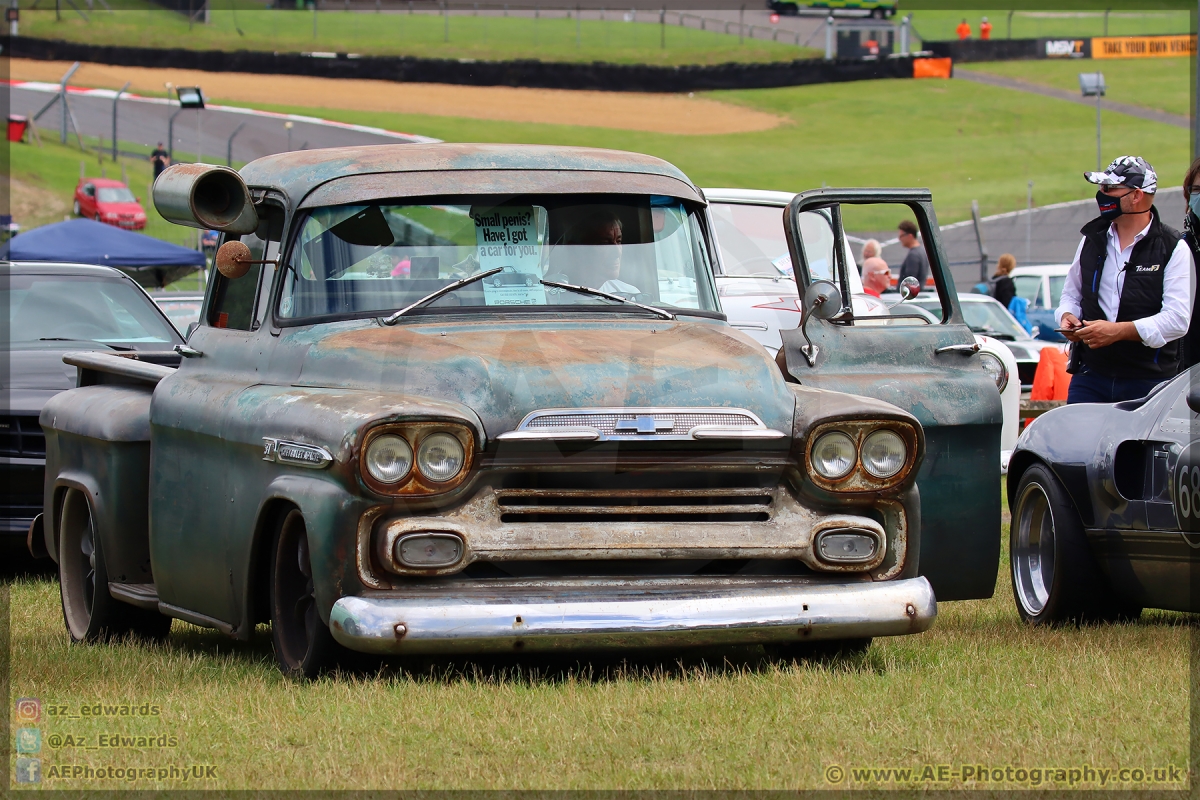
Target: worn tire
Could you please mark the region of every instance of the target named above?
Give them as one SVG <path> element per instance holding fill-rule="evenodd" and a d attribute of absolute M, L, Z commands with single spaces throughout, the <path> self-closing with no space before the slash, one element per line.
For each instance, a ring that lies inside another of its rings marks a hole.
<path fill-rule="evenodd" d="M 810 642 L 769 645 L 764 648 L 769 657 L 783 660 L 832 660 L 857 657 L 867 653 L 873 641 L 871 637 L 824 640 Z"/>
<path fill-rule="evenodd" d="M 162 640 L 168 635 L 172 619 L 156 612 L 131 606 L 116 599 L 108 592 L 108 576 L 100 538 L 97 534 L 89 502 L 83 491 L 69 488 L 61 506 L 58 545 L 60 589 L 64 621 L 73 642 L 99 642 L 130 635 L 147 640 Z"/>
<path fill-rule="evenodd" d="M 270 600 L 273 646 L 279 668 L 286 675 L 299 678 L 312 679 L 327 671 L 336 668 L 344 649 L 333 638 L 327 626 L 321 621 L 316 606 L 306 528 L 300 510 L 292 509 L 279 520 L 273 538 L 270 579 Z"/>
<path fill-rule="evenodd" d="M 1104 579 L 1088 544 L 1080 517 L 1064 487 L 1047 466 L 1035 463 L 1022 475 L 1017 488 L 1010 529 L 1010 566 L 1015 604 L 1022 619 L 1030 625 L 1081 624 L 1091 622 L 1127 621 L 1138 616 L 1142 610 L 1117 597 Z"/>

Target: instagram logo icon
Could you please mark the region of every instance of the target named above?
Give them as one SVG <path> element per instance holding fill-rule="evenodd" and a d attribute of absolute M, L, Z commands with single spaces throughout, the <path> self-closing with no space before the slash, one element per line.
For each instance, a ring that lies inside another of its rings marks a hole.
<path fill-rule="evenodd" d="M 16 715 L 18 723 L 37 723 L 40 719 L 40 700 L 37 698 L 20 698 L 16 700 Z"/>

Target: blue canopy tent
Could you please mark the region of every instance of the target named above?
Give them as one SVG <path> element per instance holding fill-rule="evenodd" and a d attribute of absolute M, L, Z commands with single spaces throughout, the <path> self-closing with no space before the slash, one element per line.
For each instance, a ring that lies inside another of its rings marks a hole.
<path fill-rule="evenodd" d="M 84 218 L 78 218 L 39 227 L 17 236 L 0 246 L 0 259 L 19 261 L 71 262 L 115 267 L 125 272 L 146 288 L 160 288 L 206 265 L 206 258 L 203 253 L 137 233 Z"/>

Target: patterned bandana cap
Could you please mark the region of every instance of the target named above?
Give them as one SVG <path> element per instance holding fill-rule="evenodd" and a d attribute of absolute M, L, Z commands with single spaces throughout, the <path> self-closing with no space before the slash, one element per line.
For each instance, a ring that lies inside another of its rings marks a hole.
<path fill-rule="evenodd" d="M 1156 193 L 1157 177 L 1152 167 L 1142 157 L 1132 156 L 1121 156 L 1116 159 L 1102 172 L 1084 172 L 1084 178 L 1091 183 L 1107 186 L 1120 185 L 1135 189 L 1139 188 L 1148 194 Z"/>

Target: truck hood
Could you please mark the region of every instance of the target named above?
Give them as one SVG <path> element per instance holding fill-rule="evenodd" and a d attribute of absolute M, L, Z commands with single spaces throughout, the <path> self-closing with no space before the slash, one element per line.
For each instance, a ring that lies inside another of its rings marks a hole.
<path fill-rule="evenodd" d="M 460 404 L 478 414 L 489 438 L 516 428 L 525 415 L 538 409 L 609 407 L 730 407 L 751 410 L 769 427 L 790 432 L 795 402 L 772 359 L 758 343 L 722 323 L 687 320 L 617 320 L 599 322 L 541 321 L 406 323 L 387 328 L 373 321 L 303 329 L 285 335 L 282 344 L 307 348 L 296 386 L 361 388 Z"/>

